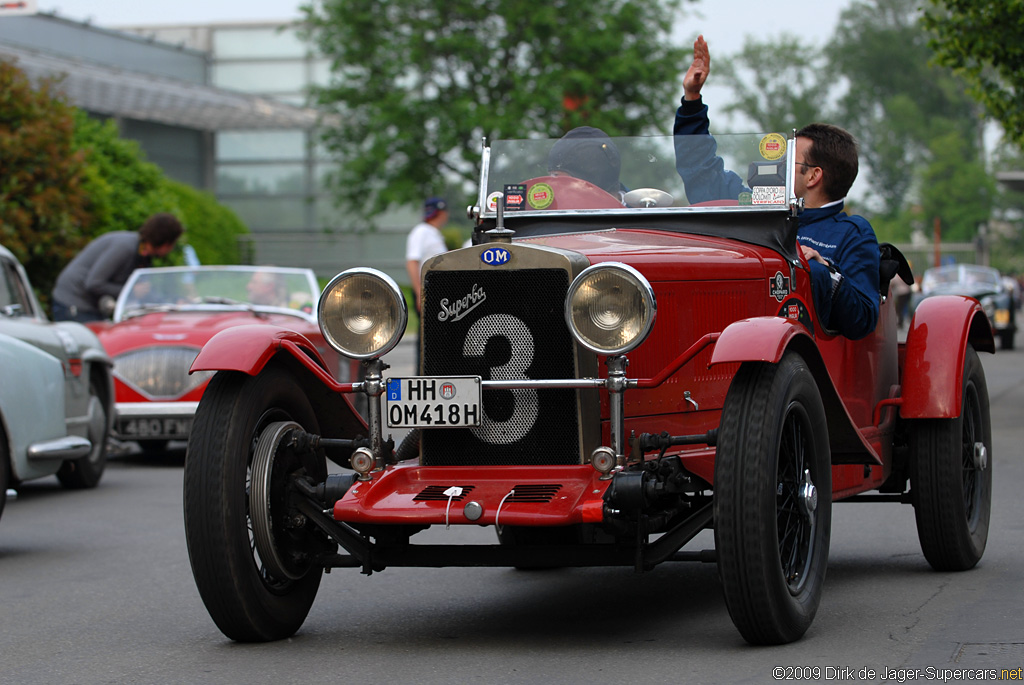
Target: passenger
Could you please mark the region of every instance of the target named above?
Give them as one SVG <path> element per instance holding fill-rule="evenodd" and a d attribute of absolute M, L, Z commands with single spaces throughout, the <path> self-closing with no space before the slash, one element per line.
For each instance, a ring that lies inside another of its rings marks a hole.
<path fill-rule="evenodd" d="M 249 302 L 257 305 L 279 307 L 288 307 L 290 298 L 285 280 L 281 274 L 266 270 L 261 270 L 253 273 L 247 285 L 247 294 Z"/>
<path fill-rule="evenodd" d="M 797 131 L 794 151 L 796 167 L 795 194 L 804 201 L 796 237 L 802 254 L 809 264 L 816 312 L 824 327 L 852 339 L 864 338 L 875 329 L 879 314 L 879 248 L 873 229 L 864 217 L 844 214 L 844 200 L 858 173 L 858 154 L 856 140 L 846 131 L 830 124 L 812 123 Z M 746 189 L 738 175 L 725 169 L 709 131 L 708 107 L 701 100 L 701 90 L 710 71 L 710 54 L 704 37 L 699 35 L 694 44 L 693 60 L 684 78 L 684 95 L 675 117 L 676 164 L 691 203 L 728 198 L 736 199 Z M 679 136 L 706 136 L 707 143 L 694 146 Z"/>

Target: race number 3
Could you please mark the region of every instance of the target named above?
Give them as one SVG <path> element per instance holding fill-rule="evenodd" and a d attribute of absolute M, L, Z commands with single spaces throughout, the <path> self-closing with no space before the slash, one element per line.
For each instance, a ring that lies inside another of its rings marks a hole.
<path fill-rule="evenodd" d="M 508 340 L 511 348 L 510 358 L 505 364 L 490 368 L 490 378 L 494 380 L 516 380 L 526 378 L 525 371 L 533 363 L 535 347 L 532 333 L 522 320 L 507 314 L 493 314 L 481 318 L 471 326 L 464 341 L 463 354 L 467 357 L 483 357 L 487 342 L 494 337 L 502 337 Z M 503 421 L 492 420 L 484 410 L 480 426 L 471 429 L 479 440 L 492 444 L 510 444 L 521 440 L 535 424 L 539 409 L 537 391 L 533 389 L 511 389 L 513 400 L 513 410 L 509 418 Z"/>

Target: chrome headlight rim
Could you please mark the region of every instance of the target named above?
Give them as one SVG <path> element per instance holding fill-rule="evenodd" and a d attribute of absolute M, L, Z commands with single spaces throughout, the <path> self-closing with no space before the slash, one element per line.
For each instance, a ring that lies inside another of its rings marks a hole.
<path fill-rule="evenodd" d="M 564 308 L 565 321 L 574 339 L 583 347 L 593 352 L 606 356 L 612 356 L 625 354 L 635 349 L 645 341 L 653 328 L 656 317 L 657 305 L 653 288 L 645 277 L 635 268 L 620 262 L 604 262 L 589 266 L 578 274 L 571 283 L 566 296 Z M 595 274 L 609 270 L 616 270 L 624 273 L 626 281 L 635 286 L 643 301 L 646 316 L 638 332 L 628 343 L 615 347 L 601 347 L 590 342 L 575 327 L 573 317 L 573 302 L 577 292 Z"/>
<path fill-rule="evenodd" d="M 318 324 L 326 342 L 335 350 L 350 358 L 360 360 L 369 360 L 378 358 L 390 352 L 400 341 L 404 335 L 408 320 L 408 310 L 405 298 L 401 289 L 393 279 L 385 273 L 376 269 L 365 267 L 354 267 L 346 270 L 336 275 L 323 290 L 318 301 L 317 316 Z M 371 352 L 358 352 L 347 347 L 337 339 L 325 322 L 325 317 L 333 311 L 328 299 L 342 282 L 357 276 L 368 276 L 378 279 L 384 286 L 384 291 L 392 297 L 398 312 L 398 319 L 394 331 L 385 343 Z"/>

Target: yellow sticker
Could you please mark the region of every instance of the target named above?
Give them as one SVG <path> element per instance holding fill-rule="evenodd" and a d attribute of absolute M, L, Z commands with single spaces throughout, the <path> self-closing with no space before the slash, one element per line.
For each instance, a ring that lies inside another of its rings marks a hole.
<path fill-rule="evenodd" d="M 535 183 L 528 192 L 527 202 L 531 208 L 540 210 L 546 208 L 551 205 L 554 199 L 554 195 L 552 187 L 546 183 Z"/>
<path fill-rule="evenodd" d="M 759 151 L 763 158 L 769 161 L 774 161 L 783 157 L 786 152 L 786 140 L 781 134 L 775 133 L 771 133 L 764 136 L 761 140 L 759 146 Z"/>

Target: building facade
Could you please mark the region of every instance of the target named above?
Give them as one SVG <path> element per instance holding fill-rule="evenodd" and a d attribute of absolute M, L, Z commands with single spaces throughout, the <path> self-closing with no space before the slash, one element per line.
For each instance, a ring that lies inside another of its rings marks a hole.
<path fill-rule="evenodd" d="M 220 202 L 234 209 L 251 230 L 242 251 L 254 263 L 312 267 L 324 279 L 354 264 L 384 269 L 400 282 L 405 282 L 404 237 L 416 218 L 414 211 L 398 212 L 380 222 L 377 232 L 352 223 L 334 206 L 324 182 L 334 166 L 317 144 L 319 115 L 308 103 L 308 86 L 327 82 L 329 65 L 306 47 L 295 26 L 284 24 L 247 24 L 103 28 L 46 14 L 0 18 L 0 58 L 13 59 L 31 77 L 60 76 L 69 100 L 94 116 L 115 120 L 123 137 L 137 140 L 150 159 L 172 178 L 214 193 Z"/>

